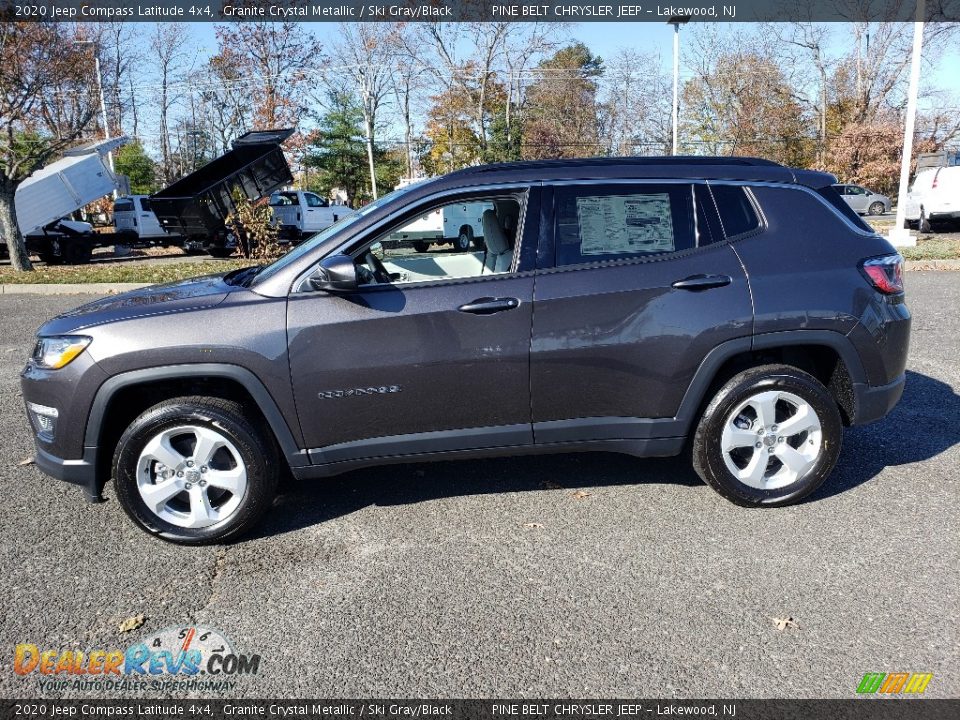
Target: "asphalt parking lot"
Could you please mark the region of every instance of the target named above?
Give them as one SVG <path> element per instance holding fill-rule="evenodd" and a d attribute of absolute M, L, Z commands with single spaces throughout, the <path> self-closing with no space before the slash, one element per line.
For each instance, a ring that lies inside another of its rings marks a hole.
<path fill-rule="evenodd" d="M 730 505 L 700 482 L 683 458 L 641 461 L 612 455 L 576 455 L 401 466 L 359 471 L 331 479 L 290 483 L 257 536 L 227 547 L 183 548 L 152 539 L 131 526 L 107 487 L 105 504 L 87 505 L 78 491 L 19 463 L 33 453 L 17 381 L 37 324 L 90 297 L 13 295 L 0 296 L 0 533 L 0 576 L 0 696 L 38 697 L 37 675 L 21 677 L 12 672 L 14 645 L 25 642 L 52 649 L 122 649 L 171 625 L 217 628 L 242 652 L 261 654 L 259 675 L 236 678 L 233 696 L 386 697 L 851 697 L 865 672 L 933 672 L 927 697 L 960 697 L 960 314 L 960 273 L 909 273 L 906 284 L 914 321 L 907 388 L 899 407 L 883 422 L 847 431 L 838 469 L 812 499 L 796 507 L 751 511 Z M 102 697 L 111 692 L 51 691 L 46 697 Z M 141 628 L 121 634 L 119 623 L 142 613 Z M 772 618 L 789 618 L 795 623 L 779 630 Z"/>

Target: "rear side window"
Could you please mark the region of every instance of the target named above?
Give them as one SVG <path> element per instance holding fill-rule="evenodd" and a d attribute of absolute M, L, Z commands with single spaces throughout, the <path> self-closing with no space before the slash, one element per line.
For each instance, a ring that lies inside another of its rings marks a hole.
<path fill-rule="evenodd" d="M 133 211 L 134 208 L 131 200 L 115 200 L 113 208 L 114 212 L 126 212 Z"/>
<path fill-rule="evenodd" d="M 694 248 L 695 237 L 692 187 L 688 185 L 651 185 L 638 186 L 580 186 L 560 187 L 555 190 L 557 266 L 628 259 Z"/>
<path fill-rule="evenodd" d="M 140 203 L 142 211 L 147 212 L 152 212 L 151 200 L 145 197 L 141 199 Z"/>
<path fill-rule="evenodd" d="M 710 185 L 725 235 L 728 239 L 739 237 L 757 230 L 760 226 L 760 219 L 746 191 L 742 186 L 730 185 Z"/>
<path fill-rule="evenodd" d="M 822 197 L 846 218 L 858 228 L 867 232 L 874 232 L 873 228 L 866 224 L 860 217 L 842 198 L 832 186 L 827 186 L 817 190 L 818 194 Z"/>

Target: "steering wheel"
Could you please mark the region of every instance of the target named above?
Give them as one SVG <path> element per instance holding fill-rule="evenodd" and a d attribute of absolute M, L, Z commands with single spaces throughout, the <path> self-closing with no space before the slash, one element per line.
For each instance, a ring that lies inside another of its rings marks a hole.
<path fill-rule="evenodd" d="M 382 262 L 371 250 L 367 250 L 363 257 L 363 261 L 372 274 L 377 283 L 388 284 L 392 281 L 390 274 Z"/>

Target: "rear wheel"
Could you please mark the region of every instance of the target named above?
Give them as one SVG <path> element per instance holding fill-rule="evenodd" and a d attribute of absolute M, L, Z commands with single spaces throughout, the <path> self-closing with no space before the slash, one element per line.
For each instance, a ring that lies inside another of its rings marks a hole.
<path fill-rule="evenodd" d="M 113 461 L 117 497 L 124 510 L 142 529 L 170 541 L 183 544 L 202 544 L 230 540 L 250 530 L 271 506 L 277 482 L 279 460 L 277 448 L 264 423 L 252 421 L 239 403 L 211 397 L 182 397 L 163 402 L 145 411 L 127 429 L 118 442 Z"/>
<path fill-rule="evenodd" d="M 876 216 L 884 214 L 885 210 L 885 205 L 881 202 L 875 202 L 870 205 L 869 209 L 869 213 Z"/>
<path fill-rule="evenodd" d="M 62 261 L 66 264 L 71 265 L 79 265 L 89 263 L 92 257 L 93 247 L 93 240 L 77 238 L 69 238 L 61 242 Z"/>
<path fill-rule="evenodd" d="M 473 235 L 472 230 L 468 227 L 460 228 L 460 233 L 454 242 L 454 246 L 458 251 L 465 252 L 470 251 L 473 239 Z"/>
<path fill-rule="evenodd" d="M 932 229 L 930 221 L 926 214 L 924 209 L 921 208 L 920 218 L 918 224 L 918 228 L 921 233 L 931 233 Z"/>
<path fill-rule="evenodd" d="M 232 256 L 236 253 L 236 248 L 230 248 L 219 246 L 212 246 L 207 249 L 209 255 L 215 258 L 227 258 Z"/>
<path fill-rule="evenodd" d="M 420 253 L 425 253 L 429 251 L 430 245 L 428 242 L 422 241 L 414 241 L 413 246 L 416 251 Z"/>
<path fill-rule="evenodd" d="M 797 502 L 818 488 L 836 465 L 842 439 L 842 422 L 838 407 L 827 389 L 809 374 L 789 366 L 770 365 L 749 369 L 735 376 L 720 389 L 703 414 L 693 440 L 693 462 L 695 470 L 712 488 L 732 502 L 745 506 L 778 506 Z"/>

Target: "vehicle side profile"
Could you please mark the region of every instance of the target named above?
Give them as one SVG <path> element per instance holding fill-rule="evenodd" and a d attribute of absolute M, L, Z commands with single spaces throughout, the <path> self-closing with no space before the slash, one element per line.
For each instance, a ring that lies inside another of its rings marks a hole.
<path fill-rule="evenodd" d="M 21 381 L 36 444 L 36 465 L 48 475 L 80 485 L 93 501 L 112 477 L 118 501 L 140 528 L 180 544 L 227 541 L 249 530 L 269 509 L 280 473 L 317 479 L 365 466 L 536 453 L 611 451 L 642 457 L 690 454 L 698 476 L 731 502 L 750 507 L 794 503 L 820 487 L 837 462 L 844 428 L 885 417 L 903 393 L 910 324 L 902 282 L 902 258 L 846 205 L 833 188 L 834 176 L 749 158 L 679 157 L 533 161 L 474 167 L 400 189 L 341 220 L 269 265 L 151 287 L 93 302 L 44 323 Z M 482 203 L 483 247 L 422 252 L 386 241 L 430 212 L 464 203 Z"/>
<path fill-rule="evenodd" d="M 878 193 L 858 185 L 850 184 L 834 184 L 834 188 L 844 201 L 859 215 L 881 215 L 891 210 L 892 203 L 889 197 Z"/>

